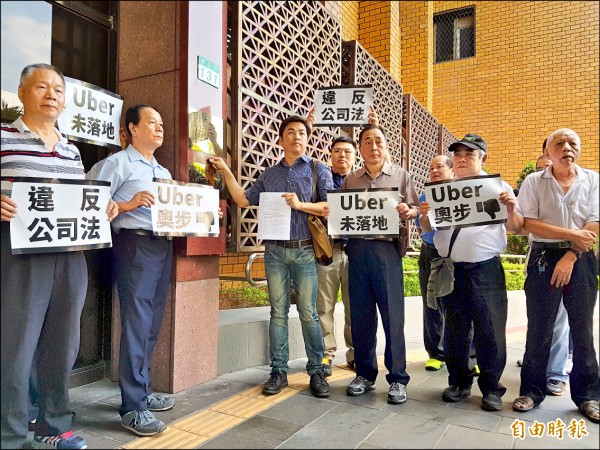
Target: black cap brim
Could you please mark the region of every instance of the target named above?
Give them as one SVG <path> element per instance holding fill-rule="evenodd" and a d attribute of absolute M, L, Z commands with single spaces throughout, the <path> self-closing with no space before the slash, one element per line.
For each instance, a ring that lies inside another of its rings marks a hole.
<path fill-rule="evenodd" d="M 469 148 L 473 150 L 481 150 L 485 153 L 487 152 L 486 151 L 477 145 L 467 141 L 459 141 L 454 143 L 449 146 L 448 151 L 452 152 L 456 151 L 458 146 L 462 145 Z"/>

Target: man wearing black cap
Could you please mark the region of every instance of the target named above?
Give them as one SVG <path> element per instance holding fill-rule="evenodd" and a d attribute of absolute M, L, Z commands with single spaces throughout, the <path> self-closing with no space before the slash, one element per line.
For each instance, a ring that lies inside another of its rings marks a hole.
<path fill-rule="evenodd" d="M 454 233 L 456 239 L 450 256 L 454 264 L 454 292 L 440 299 L 445 310 L 444 351 L 449 377 L 449 387 L 444 390 L 442 398 L 448 402 L 456 402 L 470 395 L 474 373 L 469 367 L 469 333 L 472 321 L 480 375 L 477 381 L 483 395 L 482 408 L 487 411 L 498 411 L 502 409 L 502 396 L 507 389 L 499 382 L 506 363 L 506 342 L 505 331 L 507 319 L 507 297 L 504 271 L 499 256 L 506 246 L 506 231 L 519 232 L 523 226 L 523 217 L 517 210 L 517 203 L 511 187 L 502 181 L 504 190 L 499 194 L 499 201 L 507 206 L 507 224 L 500 223 L 465 227 L 457 234 L 452 230 L 435 230 L 434 243 L 440 255 L 448 256 L 449 243 Z M 467 134 L 463 139 L 452 144 L 448 150 L 453 153 L 453 169 L 457 179 L 481 175 L 483 165 L 487 158 L 487 145 L 479 135 Z M 428 231 L 431 227 L 428 216 L 421 213 L 420 223 L 423 230 Z M 421 211 L 427 213 L 427 206 L 422 202 Z"/>

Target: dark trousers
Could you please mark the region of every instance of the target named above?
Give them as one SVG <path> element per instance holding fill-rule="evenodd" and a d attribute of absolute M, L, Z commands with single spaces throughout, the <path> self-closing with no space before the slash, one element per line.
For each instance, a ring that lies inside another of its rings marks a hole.
<path fill-rule="evenodd" d="M 116 234 L 114 238 L 114 258 L 120 302 L 121 322 L 121 336 L 119 360 L 119 382 L 121 391 L 122 403 L 119 411 L 122 416 L 130 411 L 147 409 L 146 398 L 152 392 L 151 387 L 150 365 L 153 351 L 158 338 L 164 314 L 171 274 L 173 251 L 172 241 L 133 234 Z"/>
<path fill-rule="evenodd" d="M 486 261 L 475 263 L 455 263 L 455 287 L 454 292 L 441 298 L 445 313 L 444 344 L 446 363 L 449 374 L 449 386 L 470 387 L 473 381 L 473 372 L 469 366 L 469 333 L 472 326 L 479 368 L 481 373 L 478 379 L 478 384 L 483 395 L 492 394 L 502 396 L 507 389 L 499 383 L 506 364 L 506 345 L 507 297 L 504 271 L 498 256 Z"/>
<path fill-rule="evenodd" d="M 376 339 L 378 322 L 377 315 L 378 307 L 386 339 L 384 357 L 385 365 L 388 371 L 386 378 L 389 383 L 398 382 L 407 385 L 410 378 L 406 371 L 406 352 L 404 330 L 404 319 L 405 315 L 402 259 L 394 242 L 357 239 L 350 239 L 347 248 L 349 260 L 349 284 L 352 330 L 352 337 L 355 348 L 355 356 L 356 374 L 374 382 L 378 373 L 376 349 Z"/>
<path fill-rule="evenodd" d="M 80 338 L 80 319 L 86 295 L 88 277 L 86 260 L 82 251 L 23 255 L 11 255 L 9 224 L 2 221 L 1 232 L 1 279 L 2 285 L 1 308 L 1 448 L 20 448 L 27 439 L 29 382 L 35 354 L 37 362 L 37 388 L 39 412 L 37 418 L 36 435 L 59 435 L 71 429 L 72 412 L 69 408 L 69 378 L 79 350 Z"/>
<path fill-rule="evenodd" d="M 533 245 L 528 265 L 528 273 L 525 284 L 525 289 L 528 321 L 526 346 L 521 375 L 520 395 L 530 396 L 537 405 L 544 400 L 546 395 L 546 369 L 549 357 L 555 320 L 561 299 L 567 312 L 573 346 L 573 367 L 569 376 L 571 397 L 576 406 L 587 400 L 598 400 L 600 396 L 600 381 L 593 335 L 593 314 L 597 299 L 596 261 L 593 252 L 584 253 L 574 266 L 569 284 L 561 288 L 556 288 L 550 285 L 551 276 L 557 263 L 565 253 L 564 249 L 544 249 Z M 537 261 L 543 251 L 546 264 L 544 271 L 540 272 Z"/>
<path fill-rule="evenodd" d="M 418 262 L 419 268 L 419 277 L 420 287 L 423 305 L 423 324 L 424 346 L 430 358 L 434 358 L 441 361 L 445 361 L 443 346 L 444 326 L 444 314 L 442 302 L 438 300 L 437 305 L 438 309 L 433 309 L 427 306 L 427 289 L 431 266 L 431 261 L 439 256 L 437 249 L 433 245 L 423 242 L 421 248 Z M 477 363 L 475 347 L 473 341 L 473 328 L 472 325 L 469 334 L 470 349 L 469 353 L 470 357 L 469 366 L 472 371 Z"/>
<path fill-rule="evenodd" d="M 428 281 L 430 273 L 431 261 L 439 256 L 435 246 L 422 242 L 418 263 L 419 267 L 419 278 L 421 294 L 423 302 L 423 335 L 425 348 L 430 358 L 434 358 L 444 362 L 443 339 L 444 317 L 440 301 L 437 309 L 433 309 L 427 306 L 427 291 Z"/>

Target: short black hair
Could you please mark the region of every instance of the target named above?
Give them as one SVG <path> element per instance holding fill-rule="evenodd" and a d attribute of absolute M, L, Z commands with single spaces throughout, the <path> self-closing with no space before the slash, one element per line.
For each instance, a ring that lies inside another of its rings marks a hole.
<path fill-rule="evenodd" d="M 387 144 L 388 141 L 387 136 L 385 131 L 382 126 L 377 125 L 367 124 L 362 128 L 360 132 L 358 141 L 359 145 L 362 143 L 362 140 L 364 133 L 372 129 L 379 129 L 383 135 L 384 138 Z"/>
<path fill-rule="evenodd" d="M 351 144 L 355 150 L 356 151 L 357 150 L 357 146 L 354 140 L 351 138 L 347 136 L 340 136 L 336 138 L 332 142 L 331 146 L 331 150 L 332 152 L 336 144 L 342 142 Z"/>
<path fill-rule="evenodd" d="M 311 128 L 308 124 L 307 119 L 301 116 L 297 115 L 292 115 L 283 120 L 280 125 L 279 130 L 279 137 L 282 138 L 285 129 L 290 123 L 299 122 L 303 124 L 306 130 L 307 136 L 311 135 Z"/>
<path fill-rule="evenodd" d="M 543 142 L 542 149 L 544 153 L 546 151 L 546 147 L 548 139 L 546 138 Z"/>
<path fill-rule="evenodd" d="M 138 125 L 140 118 L 140 111 L 145 108 L 151 108 L 157 110 L 153 106 L 146 104 L 137 104 L 132 106 L 128 109 L 126 113 L 125 120 L 126 130 L 129 136 L 132 137 L 132 134 L 129 128 L 129 124 L 132 123 L 135 125 Z"/>

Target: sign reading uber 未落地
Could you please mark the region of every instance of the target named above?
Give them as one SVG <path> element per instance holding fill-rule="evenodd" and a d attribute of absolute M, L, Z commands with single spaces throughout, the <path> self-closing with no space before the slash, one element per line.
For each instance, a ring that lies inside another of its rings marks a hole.
<path fill-rule="evenodd" d="M 468 177 L 455 180 L 431 182 L 425 183 L 425 194 L 430 207 L 428 215 L 432 228 L 439 230 L 469 226 L 503 223 L 507 223 L 507 207 L 499 202 L 499 195 L 504 189 L 500 175 L 496 175 Z"/>
<path fill-rule="evenodd" d="M 328 218 L 328 234 L 334 238 L 343 237 L 389 238 L 398 237 L 400 224 L 399 217 L 396 207 L 399 202 L 398 188 L 376 188 L 374 189 L 352 189 L 332 191 L 327 193 L 327 200 L 330 210 Z"/>
<path fill-rule="evenodd" d="M 65 77 L 65 107 L 58 119 L 59 130 L 71 140 L 105 146 L 120 147 L 120 141 L 119 134 L 121 114 L 123 103 L 123 97 L 99 87 L 70 77 Z"/>

